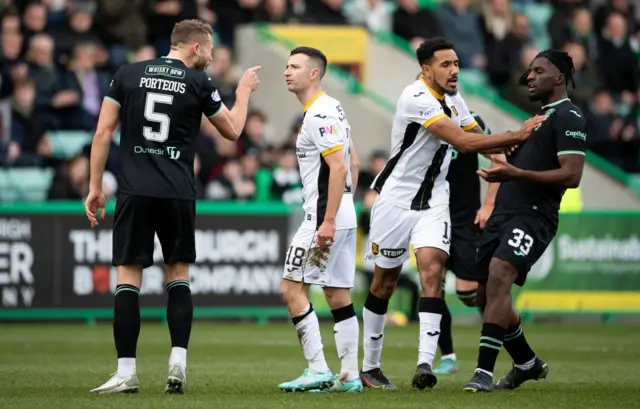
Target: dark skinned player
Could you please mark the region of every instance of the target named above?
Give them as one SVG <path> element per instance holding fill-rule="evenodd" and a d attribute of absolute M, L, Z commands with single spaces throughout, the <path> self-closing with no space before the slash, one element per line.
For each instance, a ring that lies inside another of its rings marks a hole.
<path fill-rule="evenodd" d="M 498 354 L 503 345 L 512 358 L 514 365 L 510 372 L 495 385 L 496 390 L 515 389 L 526 381 L 545 379 L 549 370 L 547 364 L 536 355 L 527 342 L 520 326 L 520 318 L 513 305 L 511 294 L 512 284 L 523 286 L 529 271 L 551 242 L 557 232 L 559 207 L 565 190 L 579 186 L 585 161 L 587 126 L 582 111 L 567 98 L 567 84 L 573 81 L 573 61 L 567 53 L 555 50 L 547 50 L 538 54 L 520 80 L 520 85 L 528 87 L 530 99 L 541 103 L 541 114 L 548 116 L 536 131 L 510 155 L 506 161 L 501 161 L 491 169 L 480 168 L 479 175 L 488 182 L 501 182 L 494 209 L 480 238 L 476 266 L 480 284 L 478 290 L 478 303 L 485 306 L 483 327 L 480 339 L 478 363 L 474 374 L 463 390 L 473 392 L 488 392 L 494 390 L 493 373 Z"/>

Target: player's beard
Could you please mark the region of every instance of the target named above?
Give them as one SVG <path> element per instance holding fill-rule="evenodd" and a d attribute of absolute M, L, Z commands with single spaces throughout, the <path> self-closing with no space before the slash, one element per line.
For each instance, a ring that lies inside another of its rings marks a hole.
<path fill-rule="evenodd" d="M 196 60 L 194 63 L 193 67 L 194 69 L 203 71 L 207 68 L 208 62 L 208 58 L 206 57 L 201 56 L 197 56 Z"/>

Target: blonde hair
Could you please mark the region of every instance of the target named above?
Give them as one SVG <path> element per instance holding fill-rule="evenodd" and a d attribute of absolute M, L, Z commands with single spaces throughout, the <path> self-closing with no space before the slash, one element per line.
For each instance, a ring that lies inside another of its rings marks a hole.
<path fill-rule="evenodd" d="M 182 44 L 186 44 L 192 42 L 204 43 L 205 42 L 212 39 L 212 29 L 210 25 L 198 19 L 191 19 L 187 20 L 183 20 L 175 24 L 175 25 L 171 34 L 171 47 L 174 48 Z"/>

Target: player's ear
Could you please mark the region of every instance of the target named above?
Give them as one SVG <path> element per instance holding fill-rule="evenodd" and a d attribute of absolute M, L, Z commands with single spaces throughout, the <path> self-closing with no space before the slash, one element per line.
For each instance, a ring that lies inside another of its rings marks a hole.
<path fill-rule="evenodd" d="M 565 82 L 565 78 L 564 74 L 560 73 L 556 75 L 556 85 L 563 85 Z"/>

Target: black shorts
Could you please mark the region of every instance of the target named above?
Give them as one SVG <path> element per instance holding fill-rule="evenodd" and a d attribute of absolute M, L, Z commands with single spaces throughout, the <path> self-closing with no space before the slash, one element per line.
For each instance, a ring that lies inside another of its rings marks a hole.
<path fill-rule="evenodd" d="M 119 195 L 116 204 L 113 229 L 113 255 L 112 262 L 113 266 L 141 264 L 145 269 L 153 264 L 153 258 L 155 238 L 156 233 L 160 242 L 165 264 L 184 263 L 194 263 L 196 258 L 195 245 L 195 200 L 165 199 L 126 195 Z"/>
<path fill-rule="evenodd" d="M 480 230 L 473 223 L 471 219 L 471 223 L 467 223 L 462 227 L 452 226 L 450 254 L 446 264 L 446 268 L 452 271 L 457 278 L 472 281 L 477 281 L 475 274 L 475 267 L 477 252 L 477 245 L 480 233 Z"/>
<path fill-rule="evenodd" d="M 489 274 L 489 267 L 492 257 L 504 260 L 516 267 L 518 274 L 515 284 L 522 287 L 526 280 L 527 275 L 531 268 L 543 254 L 555 236 L 557 228 L 546 222 L 539 215 L 516 214 L 512 215 L 496 215 L 490 217 L 480 237 L 477 256 L 476 273 L 479 282 L 486 282 Z"/>

